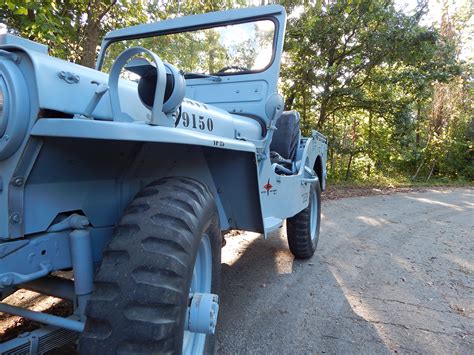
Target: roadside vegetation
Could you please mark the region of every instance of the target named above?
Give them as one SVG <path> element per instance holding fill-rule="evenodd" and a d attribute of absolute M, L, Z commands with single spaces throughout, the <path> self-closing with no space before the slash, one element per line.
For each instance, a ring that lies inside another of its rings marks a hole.
<path fill-rule="evenodd" d="M 286 109 L 298 110 L 301 114 L 304 134 L 316 128 L 329 137 L 328 171 L 330 183 L 370 186 L 388 186 L 470 184 L 474 179 L 474 123 L 473 10 L 469 3 L 453 6 L 452 1 L 443 0 L 437 24 L 432 26 L 426 19 L 433 1 L 422 0 L 410 11 L 404 11 L 395 0 L 292 0 L 270 1 L 218 0 L 152 1 L 116 0 L 47 0 L 43 1 L 7 0 L 0 7 L 0 19 L 13 33 L 50 45 L 50 54 L 88 66 L 93 67 L 102 36 L 109 30 L 178 16 L 252 5 L 263 5 L 277 2 L 285 6 L 289 15 L 284 64 L 282 70 L 281 90 L 286 100 Z M 208 42 L 209 55 L 216 52 L 216 43 Z"/>

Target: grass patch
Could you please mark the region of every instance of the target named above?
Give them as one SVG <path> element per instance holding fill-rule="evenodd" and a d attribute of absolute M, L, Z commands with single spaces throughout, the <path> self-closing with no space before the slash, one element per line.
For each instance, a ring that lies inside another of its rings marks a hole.
<path fill-rule="evenodd" d="M 462 187 L 467 186 L 472 187 L 474 186 L 474 182 L 464 179 L 457 179 L 455 180 L 447 178 L 433 178 L 427 181 L 424 179 L 419 179 L 415 180 L 405 177 L 396 177 L 374 176 L 374 177 L 361 180 L 336 180 L 328 179 L 327 184 L 332 187 L 351 188 L 355 187 L 368 188 L 383 188 L 418 187 Z"/>

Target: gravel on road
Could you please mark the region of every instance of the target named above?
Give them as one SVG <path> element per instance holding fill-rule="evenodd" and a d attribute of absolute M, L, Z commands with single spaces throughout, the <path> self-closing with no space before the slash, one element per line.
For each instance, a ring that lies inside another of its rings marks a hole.
<path fill-rule="evenodd" d="M 289 252 L 284 231 L 275 234 L 265 241 L 258 234 L 252 233 L 228 237 L 223 252 L 223 272 L 221 302 L 217 337 L 219 354 L 252 353 L 272 354 L 299 353 L 445 353 L 474 354 L 474 190 L 470 188 L 447 189 L 324 201 L 321 233 L 317 252 L 311 259 L 304 261 L 295 260 Z"/>

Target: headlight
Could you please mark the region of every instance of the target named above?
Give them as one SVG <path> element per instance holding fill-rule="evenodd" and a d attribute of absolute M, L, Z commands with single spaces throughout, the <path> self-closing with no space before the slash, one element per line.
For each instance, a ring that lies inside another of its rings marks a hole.
<path fill-rule="evenodd" d="M 8 95 L 6 91 L 6 86 L 4 81 L 2 77 L 0 75 L 0 137 L 2 137 L 6 129 L 7 123 L 7 103 Z"/>
<path fill-rule="evenodd" d="M 26 135 L 30 118 L 30 103 L 28 87 L 26 81 L 20 68 L 16 63 L 10 60 L 0 60 L 0 161 L 9 157 L 16 152 L 24 140 Z"/>

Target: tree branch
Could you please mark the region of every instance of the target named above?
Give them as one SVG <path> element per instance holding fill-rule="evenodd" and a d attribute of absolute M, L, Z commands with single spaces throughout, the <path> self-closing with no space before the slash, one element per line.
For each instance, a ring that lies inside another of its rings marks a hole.
<path fill-rule="evenodd" d="M 117 2 L 117 0 L 113 0 L 109 6 L 98 16 L 98 21 L 100 22 L 104 16 L 108 13 Z"/>

